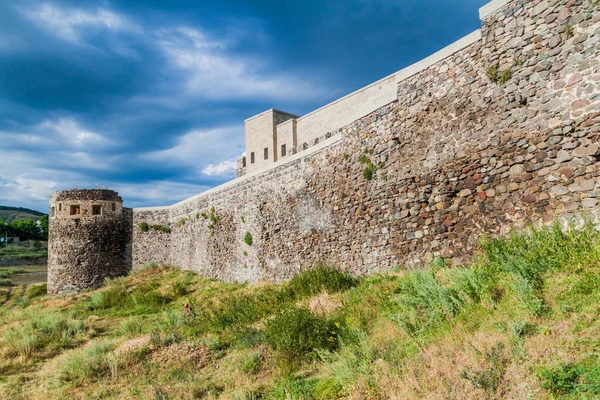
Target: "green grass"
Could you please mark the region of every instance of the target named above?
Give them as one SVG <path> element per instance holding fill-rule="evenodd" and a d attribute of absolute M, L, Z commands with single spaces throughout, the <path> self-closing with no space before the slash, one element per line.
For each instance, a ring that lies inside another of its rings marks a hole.
<path fill-rule="evenodd" d="M 17 260 L 21 259 L 28 260 L 47 257 L 47 249 L 41 248 L 30 247 L 22 246 L 4 246 L 0 248 L 0 259 L 9 260 Z"/>
<path fill-rule="evenodd" d="M 14 275 L 17 274 L 25 272 L 25 270 L 21 269 L 9 268 L 3 269 L 5 268 L 1 269 L 0 270 L 0 279 L 9 278 Z"/>
<path fill-rule="evenodd" d="M 289 283 L 289 287 L 294 296 L 299 298 L 316 295 L 322 292 L 326 292 L 333 293 L 349 289 L 357 284 L 358 280 L 354 278 L 347 273 L 344 273 L 333 267 L 329 266 L 318 266 L 294 277 Z"/>
<path fill-rule="evenodd" d="M 340 333 L 340 324 L 326 318 L 315 316 L 307 309 L 299 308 L 289 308 L 277 314 L 267 322 L 265 329 L 265 340 L 272 348 L 278 351 L 285 357 L 289 359 L 299 359 L 310 357 L 315 350 L 332 350 L 336 348 L 338 344 L 337 338 Z"/>
<path fill-rule="evenodd" d="M 579 229 L 562 229 L 558 225 L 501 238 L 481 238 L 480 251 L 470 265 L 456 266 L 440 258 L 419 269 L 399 269 L 358 279 L 327 265 L 308 269 L 284 284 L 245 284 L 217 282 L 188 272 L 154 266 L 138 270 L 129 277 L 108 280 L 104 288 L 65 299 L 47 299 L 44 285 L 15 288 L 0 310 L 0 397 L 168 398 L 301 399 L 380 398 L 528 398 L 589 399 L 600 397 L 600 235 L 589 222 Z M 330 302 L 327 313 L 316 312 L 318 302 Z"/>
<path fill-rule="evenodd" d="M 115 346 L 115 340 L 104 339 L 91 342 L 83 348 L 70 352 L 59 363 L 56 370 L 55 377 L 59 384 L 66 384 L 76 386 L 80 386 L 86 383 L 109 375 L 111 368 L 114 368 L 115 360 L 111 353 Z"/>
<path fill-rule="evenodd" d="M 4 343 L 10 354 L 16 354 L 26 357 L 30 357 L 35 355 L 46 349 L 50 348 L 59 349 L 68 348 L 75 344 L 78 336 L 83 334 L 85 325 L 83 321 L 79 319 L 69 317 L 56 312 L 50 312 L 38 310 L 33 310 L 24 315 L 24 323 L 19 326 L 9 328 L 4 333 Z"/>

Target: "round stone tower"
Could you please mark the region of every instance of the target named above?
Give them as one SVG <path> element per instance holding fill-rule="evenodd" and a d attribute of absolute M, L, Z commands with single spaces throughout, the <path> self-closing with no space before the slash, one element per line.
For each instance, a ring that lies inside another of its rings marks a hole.
<path fill-rule="evenodd" d="M 105 278 L 127 274 L 131 267 L 131 209 L 123 208 L 123 200 L 116 191 L 95 189 L 83 190 L 76 189 L 68 191 L 59 191 L 51 194 L 50 203 L 48 254 L 48 295 L 78 293 L 87 288 L 95 288 L 102 284 Z"/>

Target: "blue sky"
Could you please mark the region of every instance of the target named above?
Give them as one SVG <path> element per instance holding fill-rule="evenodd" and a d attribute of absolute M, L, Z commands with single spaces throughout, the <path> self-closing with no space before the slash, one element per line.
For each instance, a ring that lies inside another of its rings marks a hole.
<path fill-rule="evenodd" d="M 486 0 L 344 0 L 262 1 L 258 0 L 182 1 L 21 1 L 0 0 L 0 204 L 46 210 L 49 193 L 60 189 L 106 187 L 119 191 L 128 206 L 168 205 L 234 178 L 234 161 L 244 150 L 243 120 L 271 107 L 302 115 L 419 60 L 478 28 L 478 9 Z"/>

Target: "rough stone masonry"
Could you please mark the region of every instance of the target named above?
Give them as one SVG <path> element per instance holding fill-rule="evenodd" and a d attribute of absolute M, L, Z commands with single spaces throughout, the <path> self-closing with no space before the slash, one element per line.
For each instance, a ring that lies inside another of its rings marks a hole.
<path fill-rule="evenodd" d="M 52 193 L 50 204 L 48 262 L 48 294 L 56 295 L 80 292 L 85 289 L 98 287 L 103 283 L 105 278 L 123 275 L 131 270 L 131 234 L 132 218 L 131 209 L 122 208 L 122 200 L 115 191 L 101 189 L 83 190 L 70 190 Z"/>
<path fill-rule="evenodd" d="M 227 281 L 284 280 L 303 269 L 325 262 L 358 275 L 427 261 L 438 255 L 462 263 L 474 253 L 479 236 L 506 234 L 511 228 L 522 229 L 527 222 L 540 223 L 587 214 L 597 221 L 600 186 L 600 11 L 592 0 L 529 0 L 509 2 L 494 0 L 502 6 L 483 18 L 480 37 L 460 50 L 398 82 L 396 100 L 334 132 L 325 132 L 331 138 L 315 146 L 315 150 L 276 164 L 266 171 L 246 176 L 169 207 L 133 209 L 133 269 L 152 261 L 176 266 Z M 140 229 L 146 224 L 157 229 Z"/>

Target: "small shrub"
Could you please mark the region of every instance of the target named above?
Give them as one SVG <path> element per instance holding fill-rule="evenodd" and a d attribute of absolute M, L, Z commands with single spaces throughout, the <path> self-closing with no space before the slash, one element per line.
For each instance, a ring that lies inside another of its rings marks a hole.
<path fill-rule="evenodd" d="M 488 352 L 484 356 L 486 367 L 479 370 L 465 370 L 460 374 L 461 378 L 465 379 L 471 382 L 475 388 L 484 389 L 489 396 L 494 395 L 502 382 L 508 361 L 504 354 L 504 346 L 501 342 L 497 342 L 495 346 Z"/>
<path fill-rule="evenodd" d="M 84 348 L 76 350 L 70 353 L 63 359 L 59 363 L 56 370 L 56 376 L 59 382 L 66 383 L 70 383 L 76 386 L 81 386 L 88 382 L 90 382 L 107 375 L 110 371 L 110 360 L 109 355 L 115 348 L 115 341 L 108 339 L 107 339 L 92 342 Z"/>
<path fill-rule="evenodd" d="M 343 158 L 345 159 L 343 160 L 348 160 L 350 156 L 348 153 L 344 153 Z"/>
<path fill-rule="evenodd" d="M 363 154 L 359 157 L 360 164 L 371 164 L 371 160 L 370 159 L 367 155 Z"/>
<path fill-rule="evenodd" d="M 137 318 L 134 317 L 123 320 L 120 325 L 120 332 L 125 336 L 132 337 L 140 335 L 143 333 L 143 324 L 141 320 Z"/>
<path fill-rule="evenodd" d="M 568 394 L 574 391 L 581 375 L 581 368 L 575 364 L 570 363 L 568 364 L 559 364 L 553 367 L 545 368 L 540 371 L 538 375 L 542 382 L 541 386 L 556 395 L 561 395 Z"/>
<path fill-rule="evenodd" d="M 316 379 L 306 379 L 289 376 L 282 378 L 275 381 L 273 387 L 269 390 L 267 398 L 272 399 L 312 399 L 314 398 L 313 394 L 315 390 Z"/>
<path fill-rule="evenodd" d="M 27 290 L 27 295 L 26 293 L 27 298 L 32 299 L 38 297 L 45 296 L 47 293 L 47 284 L 43 283 L 45 284 L 38 284 L 30 286 Z"/>
<path fill-rule="evenodd" d="M 247 231 L 243 239 L 244 243 L 249 246 L 252 246 L 253 242 L 253 238 L 251 233 Z"/>
<path fill-rule="evenodd" d="M 242 295 L 240 296 L 234 296 L 224 300 L 222 306 L 218 308 L 208 310 L 205 315 L 211 327 L 218 329 L 224 329 L 228 327 L 249 324 L 253 323 L 261 319 L 271 309 L 268 307 L 273 305 L 272 299 L 263 299 L 266 301 L 260 301 L 257 297 L 250 295 Z"/>
<path fill-rule="evenodd" d="M 139 227 L 141 231 L 146 232 L 152 229 L 152 230 L 167 233 L 171 233 L 171 228 L 163 225 L 157 224 L 150 225 L 144 222 L 139 224 Z"/>
<path fill-rule="evenodd" d="M 566 40 L 567 40 L 573 36 L 574 36 L 574 28 L 572 25 L 568 24 L 567 24 L 563 30 L 562 33 L 563 38 Z"/>
<path fill-rule="evenodd" d="M 513 337 L 518 340 L 532 335 L 536 333 L 536 326 L 526 321 L 519 322 L 512 322 L 510 326 L 510 330 Z"/>
<path fill-rule="evenodd" d="M 300 298 L 305 297 L 309 297 L 325 291 L 329 293 L 333 293 L 347 290 L 355 286 L 359 282 L 348 273 L 345 273 L 333 267 L 323 266 L 319 266 L 305 271 L 300 274 L 295 276 L 289 283 L 289 288 L 295 296 Z"/>
<path fill-rule="evenodd" d="M 437 256 L 439 257 L 436 257 L 432 260 L 430 265 L 431 269 L 435 270 L 447 268 L 451 265 L 450 264 L 447 260 L 442 257 Z"/>
<path fill-rule="evenodd" d="M 302 308 L 290 308 L 279 313 L 272 319 L 267 321 L 265 331 L 265 340 L 270 346 L 280 352 L 289 359 L 301 359 L 309 356 L 315 349 L 332 350 L 338 346 L 337 337 L 339 333 L 339 329 L 334 322 L 326 318 L 314 316 L 309 310 Z"/>
<path fill-rule="evenodd" d="M 143 286 L 135 289 L 131 294 L 131 299 L 133 303 L 139 306 L 147 306 L 155 308 L 161 307 L 171 302 L 172 298 L 168 296 L 164 295 L 156 289 L 152 289 L 148 286 Z"/>
<path fill-rule="evenodd" d="M 240 366 L 240 370 L 245 373 L 250 374 L 256 374 L 260 369 L 262 365 L 262 358 L 260 354 L 253 354 L 241 360 Z"/>
<path fill-rule="evenodd" d="M 363 173 L 363 175 L 364 179 L 368 180 L 372 180 L 375 172 L 376 168 L 373 164 L 369 164 L 364 168 Z"/>
<path fill-rule="evenodd" d="M 131 299 L 127 290 L 124 285 L 117 285 L 119 286 L 110 287 L 104 290 L 96 291 L 92 292 L 90 299 L 87 304 L 87 306 L 90 311 L 97 310 L 103 310 L 125 306 L 131 303 Z"/>
<path fill-rule="evenodd" d="M 499 78 L 498 71 L 496 67 L 490 65 L 486 70 L 486 76 L 493 82 L 497 82 Z"/>
<path fill-rule="evenodd" d="M 162 232 L 167 233 L 171 233 L 171 228 L 167 226 L 159 225 L 152 225 L 151 227 L 153 230 Z"/>
<path fill-rule="evenodd" d="M 487 296 L 490 289 L 494 284 L 490 276 L 482 268 L 474 268 L 458 267 L 452 274 L 454 283 L 453 288 L 462 294 L 464 300 L 469 299 L 474 302 L 479 302 L 486 296 Z"/>
<path fill-rule="evenodd" d="M 184 218 L 180 218 L 177 225 L 179 227 L 181 227 L 185 225 L 188 219 L 187 217 L 182 217 Z"/>
<path fill-rule="evenodd" d="M 316 399 L 334 399 L 343 398 L 342 393 L 343 388 L 341 384 L 333 377 L 329 377 L 316 382 L 313 393 Z"/>
<path fill-rule="evenodd" d="M 214 231 L 217 225 L 220 220 L 220 216 L 217 215 L 214 207 L 211 207 L 209 215 L 210 222 L 208 226 L 211 236 L 214 235 Z"/>
<path fill-rule="evenodd" d="M 150 262 L 142 266 L 141 267 L 131 271 L 130 274 L 131 275 L 136 275 L 145 271 L 147 271 L 158 267 L 158 263 L 157 263 L 154 261 L 150 261 Z"/>
<path fill-rule="evenodd" d="M 455 287 L 448 288 L 429 271 L 414 271 L 409 273 L 399 281 L 398 293 L 395 297 L 398 311 L 393 317 L 410 336 L 424 330 L 444 320 L 450 320 L 464 308 L 465 300 Z"/>
<path fill-rule="evenodd" d="M 189 283 L 182 280 L 177 280 L 173 285 L 173 291 L 174 297 L 179 297 L 184 296 L 188 293 L 188 289 Z"/>
<path fill-rule="evenodd" d="M 234 331 L 235 339 L 235 343 L 236 347 L 240 348 L 244 348 L 248 349 L 256 346 L 262 342 L 263 338 L 263 331 L 250 327 L 243 327 L 245 328 L 238 329 Z"/>
<path fill-rule="evenodd" d="M 512 75 L 512 69 L 510 68 L 507 69 L 501 72 L 498 78 L 498 82 L 502 85 L 504 85 L 511 79 Z"/>
<path fill-rule="evenodd" d="M 501 72 L 499 72 L 495 66 L 489 66 L 486 70 L 486 74 L 489 79 L 493 82 L 498 83 L 502 85 L 506 84 L 512 76 L 512 70 L 513 69 L 509 68 Z"/>
<path fill-rule="evenodd" d="M 332 377 L 327 386 L 321 390 L 327 389 L 327 391 L 339 391 L 345 387 L 350 387 L 356 380 L 358 376 L 369 377 L 374 374 L 373 363 L 382 356 L 380 349 L 373 347 L 368 344 L 368 337 L 365 332 L 355 328 L 350 328 L 348 332 L 344 335 L 344 346 L 337 352 L 318 351 L 319 356 L 331 372 Z"/>
<path fill-rule="evenodd" d="M 72 318 L 53 312 L 46 312 L 35 311 L 28 314 L 28 318 L 23 325 L 11 328 L 6 331 L 4 335 L 4 342 L 11 352 L 27 357 L 31 356 L 36 350 L 40 350 L 52 346 L 59 348 L 66 348 L 71 346 L 75 337 L 84 332 L 84 325 L 82 320 Z"/>

